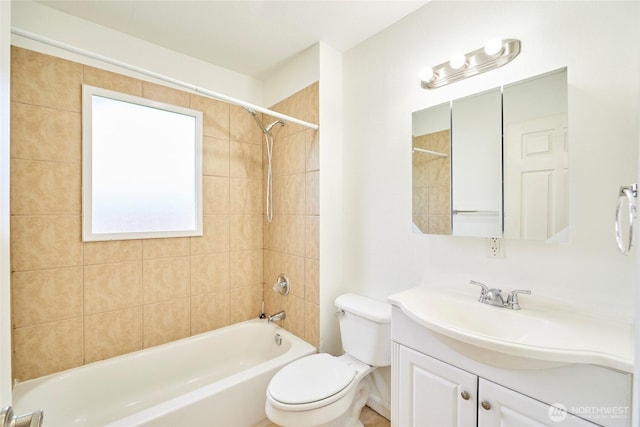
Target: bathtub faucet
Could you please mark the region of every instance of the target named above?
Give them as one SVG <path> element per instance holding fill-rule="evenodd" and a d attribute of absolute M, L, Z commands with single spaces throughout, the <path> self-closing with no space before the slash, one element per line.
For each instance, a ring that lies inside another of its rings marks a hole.
<path fill-rule="evenodd" d="M 283 310 L 268 317 L 268 323 L 272 323 L 272 322 L 281 320 L 286 319 L 286 314 L 284 310 Z"/>
<path fill-rule="evenodd" d="M 4 407 L 0 413 L 0 426 L 5 427 L 41 427 L 43 424 L 43 410 L 37 410 L 21 416 L 14 416 L 11 405 L 7 407 Z"/>

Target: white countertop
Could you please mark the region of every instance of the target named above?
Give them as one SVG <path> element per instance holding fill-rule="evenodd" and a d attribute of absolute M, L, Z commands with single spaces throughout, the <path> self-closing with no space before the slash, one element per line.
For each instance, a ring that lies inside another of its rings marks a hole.
<path fill-rule="evenodd" d="M 633 373 L 633 325 L 599 318 L 569 310 L 555 302 L 546 301 L 535 295 L 520 296 L 521 310 L 514 310 L 487 305 L 479 302 L 480 288 L 456 286 L 437 289 L 425 286 L 418 286 L 390 296 L 388 301 L 399 308 L 415 322 L 435 332 L 481 349 L 537 360 L 570 364 L 577 363 L 594 364 L 626 372 Z"/>

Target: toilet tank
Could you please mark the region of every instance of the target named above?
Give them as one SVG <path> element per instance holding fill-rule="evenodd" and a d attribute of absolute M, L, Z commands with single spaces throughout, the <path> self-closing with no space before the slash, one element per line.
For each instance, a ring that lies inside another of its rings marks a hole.
<path fill-rule="evenodd" d="M 350 293 L 339 296 L 335 301 L 336 307 L 341 310 L 340 318 L 340 326 L 342 345 L 346 353 L 371 366 L 388 366 L 391 362 L 391 305 L 374 299 Z"/>

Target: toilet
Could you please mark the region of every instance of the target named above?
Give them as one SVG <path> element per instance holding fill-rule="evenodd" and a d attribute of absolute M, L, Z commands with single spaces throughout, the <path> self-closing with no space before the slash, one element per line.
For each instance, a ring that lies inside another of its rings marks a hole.
<path fill-rule="evenodd" d="M 334 301 L 338 310 L 342 344 L 345 354 L 337 357 L 324 353 L 315 354 L 301 358 L 289 364 L 276 373 L 270 382 L 267 391 L 265 410 L 268 417 L 272 422 L 284 427 L 309 427 L 313 426 L 334 427 L 362 427 L 359 415 L 368 398 L 370 386 L 363 379 L 378 367 L 389 366 L 391 361 L 391 305 L 356 294 L 343 294 Z"/>

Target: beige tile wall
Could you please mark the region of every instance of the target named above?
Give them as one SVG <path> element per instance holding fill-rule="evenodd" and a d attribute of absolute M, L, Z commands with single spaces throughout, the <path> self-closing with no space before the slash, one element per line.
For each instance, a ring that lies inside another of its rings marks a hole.
<path fill-rule="evenodd" d="M 413 222 L 423 233 L 434 234 L 451 234 L 451 211 L 450 207 L 451 189 L 450 170 L 451 166 L 450 149 L 450 130 L 445 130 L 428 134 L 413 137 L 413 146 L 419 148 L 435 151 L 448 155 L 444 157 L 420 152 L 414 152 L 412 165 L 413 177 Z"/>
<path fill-rule="evenodd" d="M 242 108 L 16 47 L 12 48 L 11 101 L 11 245 L 14 378 L 25 380 L 170 341 L 258 316 L 265 282 L 270 310 L 286 308 L 290 317 L 283 326 L 316 344 L 318 340 L 318 134 L 290 124 L 281 129 L 276 143 L 275 178 L 277 221 L 270 226 L 263 222 L 263 137 L 257 125 Z M 81 83 L 102 87 L 204 111 L 204 237 L 82 243 L 81 235 Z M 312 121 L 317 120 L 317 83 L 275 106 L 283 112 Z M 285 300 L 276 299 L 270 287 L 274 272 L 288 272 L 294 286 L 294 293 Z"/>
<path fill-rule="evenodd" d="M 287 317 L 282 323 L 283 327 L 318 347 L 319 342 L 319 169 L 318 132 L 289 122 L 284 127 L 276 126 L 273 132 L 275 139 L 273 154 L 274 217 L 272 223 L 265 222 L 264 286 L 265 311 L 270 314 L 285 309 Z M 319 84 L 315 83 L 270 108 L 313 123 L 319 123 L 318 106 Z M 273 292 L 272 287 L 280 273 L 286 273 L 290 280 L 291 292 L 287 297 Z M 273 119 L 265 116 L 265 123 L 271 123 Z"/>

